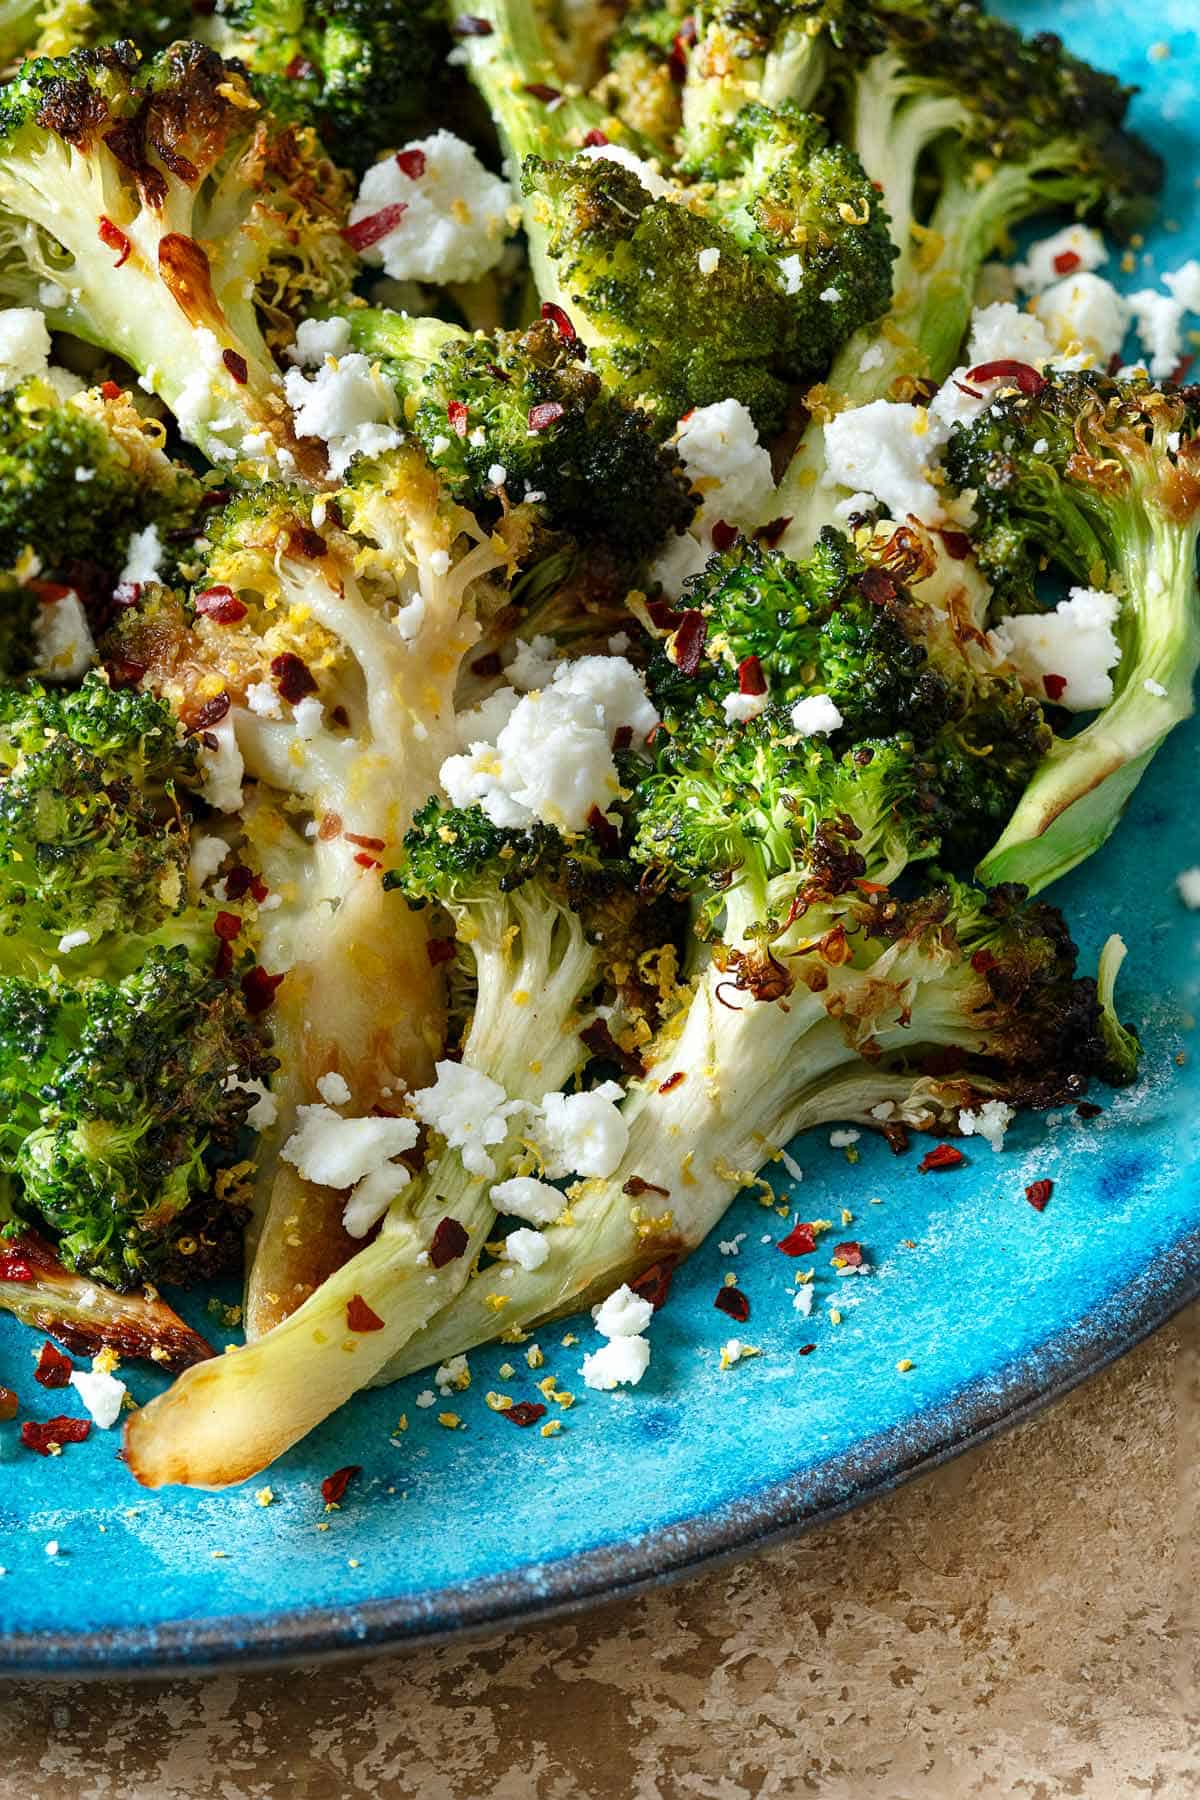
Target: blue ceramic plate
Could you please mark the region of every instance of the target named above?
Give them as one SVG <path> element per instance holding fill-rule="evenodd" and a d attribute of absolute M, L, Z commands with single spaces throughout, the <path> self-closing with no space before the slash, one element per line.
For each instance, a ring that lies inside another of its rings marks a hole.
<path fill-rule="evenodd" d="M 875 1270 L 867 1279 L 839 1279 L 821 1256 L 811 1321 L 792 1310 L 791 1267 L 770 1246 L 781 1222 L 750 1199 L 736 1205 L 720 1237 L 745 1233 L 735 1267 L 754 1307 L 749 1335 L 762 1354 L 721 1373 L 717 1352 L 731 1325 L 712 1305 L 728 1260 L 711 1241 L 683 1271 L 653 1329 L 653 1367 L 636 1392 L 587 1393 L 576 1371 L 593 1338 L 587 1320 L 541 1332 L 545 1369 L 579 1396 L 556 1439 L 516 1430 L 483 1403 L 488 1388 L 537 1398 L 520 1350 L 475 1353 L 471 1391 L 421 1409 L 419 1379 L 359 1399 L 271 1471 L 269 1505 L 250 1486 L 224 1495 L 143 1494 L 116 1459 L 117 1437 L 100 1432 L 49 1464 L 0 1439 L 0 1674 L 166 1669 L 343 1651 L 543 1614 L 672 1575 L 846 1509 L 1029 1411 L 1126 1349 L 1200 1289 L 1200 1149 L 1188 1123 L 1198 1084 L 1194 1068 L 1176 1065 L 1193 991 L 1200 920 L 1184 912 L 1172 888 L 1177 870 L 1200 861 L 1200 829 L 1192 796 L 1200 730 L 1178 732 L 1139 791 L 1117 840 L 1059 894 L 1087 957 L 1113 929 L 1130 943 L 1120 1002 L 1146 1043 L 1143 1081 L 1086 1124 L 1072 1114 L 1023 1122 L 1000 1156 L 976 1147 L 963 1170 L 924 1178 L 878 1140 L 863 1141 L 855 1164 L 819 1134 L 792 1147 L 805 1172 L 797 1200 L 802 1216 L 834 1219 L 847 1207 Z M 1173 176 L 1162 216 L 1178 227 L 1149 246 L 1169 269 L 1200 248 L 1192 145 L 1200 130 L 1193 0 L 1155 0 L 1131 27 L 1125 0 L 1011 0 L 1006 10 L 1027 29 L 1055 26 L 1082 52 L 1145 88 L 1136 115 L 1164 151 Z M 0 1316 L 0 1364 L 29 1397 L 28 1358 L 37 1340 Z M 351 1462 L 363 1468 L 340 1511 L 325 1515 L 318 1488 L 323 1475 Z M 1056 1185 L 1041 1215 L 1024 1201 L 1024 1185 L 1045 1175 Z M 56 1397 L 33 1389 L 33 1411 L 51 1415 Z M 445 1429 L 435 1414 L 451 1405 L 466 1428 Z M 148 1398 L 156 1378 L 134 1374 L 134 1397 Z M 508 1355 L 520 1373 L 499 1376 Z"/>

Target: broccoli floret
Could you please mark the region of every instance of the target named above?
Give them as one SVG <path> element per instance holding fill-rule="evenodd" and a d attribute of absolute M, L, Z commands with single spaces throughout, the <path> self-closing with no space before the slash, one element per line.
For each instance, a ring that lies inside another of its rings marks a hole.
<path fill-rule="evenodd" d="M 521 333 L 469 334 L 437 321 L 366 309 L 349 314 L 353 345 L 379 359 L 403 398 L 413 434 L 456 498 L 488 522 L 501 516 L 501 491 L 513 505 L 530 496 L 551 532 L 564 534 L 585 549 L 606 545 L 615 562 L 635 564 L 690 522 L 697 504 L 677 455 L 662 444 L 649 416 L 602 388 L 568 319 L 543 318 Z"/>
<path fill-rule="evenodd" d="M 169 580 L 182 543 L 202 530 L 201 504 L 206 488 L 190 468 L 170 459 L 161 448 L 162 426 L 141 416 L 125 393 L 88 390 L 64 400 L 52 382 L 35 375 L 0 396 L 0 567 L 15 568 L 27 550 L 36 554 L 42 576 L 109 599 L 116 584 L 133 533 L 155 525 L 163 548 L 162 579 Z"/>
<path fill-rule="evenodd" d="M 132 43 L 29 62 L 0 94 L 0 292 L 10 303 L 43 305 L 49 282 L 60 297 L 45 309 L 48 323 L 126 359 L 174 411 L 182 432 L 215 462 L 284 460 L 312 477 L 324 472 L 324 447 L 292 435 L 270 344 L 291 339 L 295 319 L 317 303 L 334 304 L 347 292 L 355 260 L 338 227 L 348 199 L 343 179 L 304 132 L 275 124 L 260 110 L 239 70 L 197 44 L 177 44 L 144 65 Z"/>
<path fill-rule="evenodd" d="M 188 36 L 196 24 L 196 9 L 190 0 L 84 0 L 6 0 L 0 11 L 0 62 L 8 66 L 22 54 L 29 57 L 61 57 L 77 50 L 125 39 L 135 41 L 143 51 L 151 51 Z"/>
<path fill-rule="evenodd" d="M 689 16 L 686 0 L 641 0 L 627 8 L 607 45 L 606 70 L 591 92 L 607 113 L 614 114 L 664 157 L 673 157 L 675 141 L 682 120 L 680 79 L 694 25 Z"/>
<path fill-rule="evenodd" d="M 980 873 L 987 881 L 1018 881 L 1037 891 L 1091 853 L 1113 830 L 1128 798 L 1162 740 L 1193 710 L 1193 681 L 1200 662 L 1200 623 L 1196 603 L 1196 559 L 1200 530 L 1200 392 L 1156 386 L 1142 377 L 1118 381 L 1096 372 L 1052 372 L 1027 384 L 1036 391 L 1005 393 L 971 425 L 956 427 L 946 458 L 952 484 L 974 492 L 978 511 L 981 560 L 1008 596 L 1028 590 L 1033 576 L 1047 561 L 1075 583 L 1116 593 L 1122 599 L 1115 629 L 1121 656 L 1112 672 L 1113 698 L 1084 730 L 1055 741 Z"/>
<path fill-rule="evenodd" d="M 318 7 L 296 0 L 241 0 L 192 26 L 198 37 L 247 69 L 254 92 L 281 122 L 314 126 L 336 162 L 361 173 L 386 150 L 395 148 L 435 119 L 445 87 L 446 57 L 452 43 L 442 0 L 332 0 Z"/>

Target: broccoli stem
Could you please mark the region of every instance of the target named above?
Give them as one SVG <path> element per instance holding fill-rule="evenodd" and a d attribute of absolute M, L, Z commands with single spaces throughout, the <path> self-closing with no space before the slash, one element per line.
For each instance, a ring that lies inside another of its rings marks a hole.
<path fill-rule="evenodd" d="M 1001 837 L 979 866 L 979 878 L 989 886 L 1014 880 L 1035 894 L 1091 855 L 1112 833 L 1128 800 L 1166 735 L 1193 712 L 1193 685 L 1200 662 L 1200 614 L 1197 607 L 1195 570 L 1200 517 L 1182 527 L 1153 504 L 1122 507 L 1121 566 L 1125 588 L 1117 629 L 1122 653 L 1114 672 L 1114 698 L 1091 723 L 1071 738 L 1057 738 L 1025 791 Z"/>

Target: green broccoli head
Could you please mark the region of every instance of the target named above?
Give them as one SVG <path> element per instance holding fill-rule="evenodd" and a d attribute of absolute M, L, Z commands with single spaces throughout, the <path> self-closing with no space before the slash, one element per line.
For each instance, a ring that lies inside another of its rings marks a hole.
<path fill-rule="evenodd" d="M 188 837 L 180 812 L 180 786 L 193 776 L 194 754 L 168 708 L 147 694 L 110 689 L 99 675 L 90 675 L 76 691 L 8 687 L 0 690 L 0 960 L 13 971 L 39 973 L 71 955 L 83 967 L 102 954 L 107 965 L 142 954 L 138 941 L 179 922 L 180 934 L 211 938 L 211 921 L 191 925 L 186 921 Z"/>
<path fill-rule="evenodd" d="M 7 0 L 0 10 L 0 55 L 7 66 L 22 54 L 31 57 L 62 57 L 73 51 L 129 38 L 147 52 L 189 35 L 196 23 L 196 7 L 189 0 L 49 0 Z"/>
<path fill-rule="evenodd" d="M 132 42 L 27 62 L 0 94 L 0 296 L 12 303 L 44 305 L 47 282 L 59 297 L 45 309 L 48 322 L 129 361 L 173 410 L 183 433 L 217 463 L 287 458 L 306 475 L 323 473 L 322 448 L 291 433 L 271 346 L 291 340 L 295 321 L 318 304 L 334 304 L 347 293 L 356 260 L 338 228 L 348 200 L 344 178 L 318 150 L 313 133 L 278 124 L 262 112 L 239 68 L 196 43 L 177 43 L 144 65 Z"/>
<path fill-rule="evenodd" d="M 181 538 L 201 532 L 204 486 L 191 469 L 170 459 L 159 446 L 161 425 L 141 418 L 126 393 L 91 390 L 64 400 L 51 382 L 34 375 L 0 396 L 0 566 L 14 568 L 26 549 L 36 553 L 43 576 L 112 592 L 132 535 L 150 525 L 158 526 L 169 562 Z"/>
<path fill-rule="evenodd" d="M 678 456 L 663 444 L 650 415 L 602 388 L 569 319 L 548 307 L 545 316 L 522 332 L 470 335 L 440 323 L 367 309 L 349 315 L 354 346 L 378 357 L 404 397 L 413 434 L 456 498 L 487 519 L 499 516 L 501 486 L 514 504 L 532 495 L 548 526 L 587 547 L 603 544 L 624 564 L 637 561 L 691 521 L 696 503 Z"/>
<path fill-rule="evenodd" d="M 193 26 L 198 35 L 226 57 L 236 59 L 247 69 L 254 91 L 280 122 L 314 126 L 335 160 L 360 173 L 383 153 L 421 131 L 437 114 L 439 98 L 445 89 L 446 57 L 451 45 L 448 18 L 441 0 L 334 0 L 316 7 L 303 0 L 240 0 Z"/>
<path fill-rule="evenodd" d="M 680 77 L 693 27 L 686 0 L 637 0 L 625 10 L 606 47 L 606 70 L 592 91 L 598 103 L 665 156 L 671 156 L 682 119 Z"/>
<path fill-rule="evenodd" d="M 192 960 L 183 946 L 153 950 L 140 968 L 120 981 L 86 980 L 40 1004 L 23 983 L 0 982 L 0 1033 L 17 1042 L 31 1079 L 19 1109 L 25 1131 L 14 1147 L 12 1125 L 6 1134 L 4 1159 L 19 1185 L 15 1205 L 18 1216 L 50 1228 L 67 1267 L 95 1275 L 119 1289 L 154 1281 L 177 1281 L 211 1274 L 237 1260 L 247 1210 L 239 1202 L 235 1151 L 253 1095 L 236 1082 L 267 1077 L 275 1065 L 236 982 Z"/>
<path fill-rule="evenodd" d="M 499 895 L 509 894 L 533 879 L 556 881 L 569 854 L 563 836 L 555 829 L 538 821 L 519 829 L 496 826 L 478 806 L 450 808 L 433 796 L 418 810 L 404 840 L 405 862 L 383 876 L 386 889 L 400 891 L 411 906 L 420 909 L 430 904 L 465 909 Z"/>

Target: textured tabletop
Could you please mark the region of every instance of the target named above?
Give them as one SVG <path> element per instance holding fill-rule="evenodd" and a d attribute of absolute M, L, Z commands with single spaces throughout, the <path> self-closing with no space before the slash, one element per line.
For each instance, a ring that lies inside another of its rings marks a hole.
<path fill-rule="evenodd" d="M 756 1559 L 568 1623 L 351 1667 L 132 1686 L 25 1687 L 0 1694 L 0 1797 L 13 1800 L 366 1800 L 412 1795 L 429 1800 L 720 1800 L 804 1794 L 823 1800 L 951 1800 L 1013 1794 L 1028 1800 L 1120 1800 L 1139 1794 L 1186 1800 L 1200 1792 L 1200 1716 L 1194 1610 L 1200 1396 L 1200 1312 L 1196 1309 L 1046 1415 L 836 1525 Z"/>

